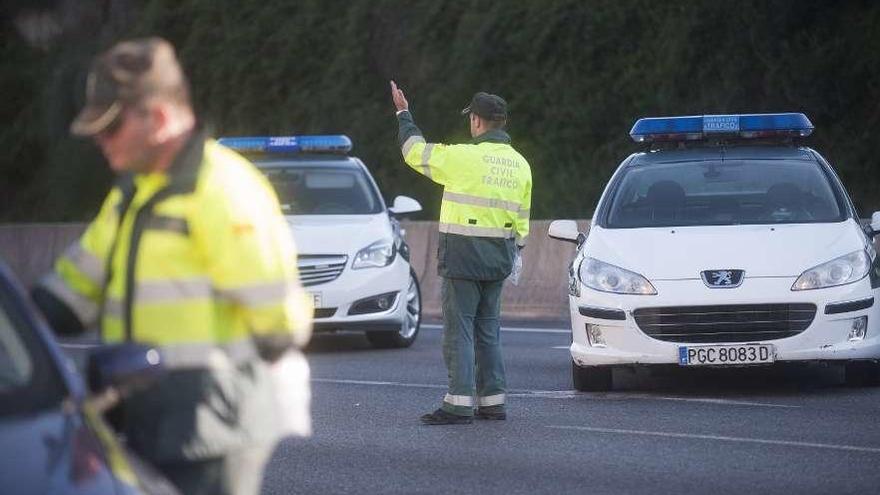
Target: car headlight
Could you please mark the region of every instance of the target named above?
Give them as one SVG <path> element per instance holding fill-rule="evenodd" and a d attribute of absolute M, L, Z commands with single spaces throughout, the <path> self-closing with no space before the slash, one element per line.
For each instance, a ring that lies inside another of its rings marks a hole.
<path fill-rule="evenodd" d="M 792 291 L 817 289 L 843 285 L 858 281 L 867 275 L 871 267 L 871 262 L 865 250 L 858 250 L 807 270 L 800 275 L 794 283 L 791 289 Z"/>
<path fill-rule="evenodd" d="M 649 281 L 641 275 L 592 258 L 587 257 L 582 260 L 578 272 L 581 282 L 588 287 L 600 291 L 621 294 L 656 295 L 657 291 Z"/>
<path fill-rule="evenodd" d="M 378 267 L 383 267 L 389 265 L 394 260 L 396 252 L 392 240 L 381 240 L 373 243 L 358 252 L 355 256 L 353 261 L 352 268 L 356 269 Z"/>

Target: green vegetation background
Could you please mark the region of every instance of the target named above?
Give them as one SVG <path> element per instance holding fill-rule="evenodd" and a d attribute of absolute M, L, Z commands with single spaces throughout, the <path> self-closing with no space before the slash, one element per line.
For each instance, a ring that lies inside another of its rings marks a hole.
<path fill-rule="evenodd" d="M 561 0 L 555 1 L 445 0 L 423 1 L 375 0 L 229 1 L 207 0 L 147 0 L 103 3 L 117 8 L 92 9 L 46 49 L 31 48 L 17 35 L 9 18 L 3 20 L 0 60 L 0 221 L 64 221 L 88 219 L 96 210 L 112 179 L 93 145 L 69 138 L 66 127 L 82 102 L 84 76 L 90 57 L 119 39 L 156 34 L 173 40 L 192 80 L 197 108 L 214 135 L 345 133 L 353 138 L 355 154 L 368 164 L 389 200 L 399 193 L 414 196 L 426 206 L 421 218 L 436 218 L 441 190 L 403 165 L 396 144 L 396 123 L 387 87 L 392 78 L 405 90 L 417 122 L 430 140 L 448 142 L 467 140 L 467 123 L 458 113 L 477 89 L 498 93 L 510 102 L 509 129 L 516 147 L 531 161 L 534 179 L 533 218 L 587 218 L 616 165 L 637 148 L 627 135 L 637 117 L 728 112 L 804 111 L 818 128 L 808 141 L 834 164 L 865 217 L 880 209 L 878 154 L 880 142 L 880 3 L 868 1 L 751 1 Z"/>

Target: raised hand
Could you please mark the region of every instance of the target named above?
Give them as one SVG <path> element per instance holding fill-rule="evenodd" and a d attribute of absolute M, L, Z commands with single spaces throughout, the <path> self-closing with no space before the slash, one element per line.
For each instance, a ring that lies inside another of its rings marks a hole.
<path fill-rule="evenodd" d="M 408 102 L 402 90 L 399 89 L 394 81 L 390 81 L 392 99 L 397 111 L 408 110 Z"/>

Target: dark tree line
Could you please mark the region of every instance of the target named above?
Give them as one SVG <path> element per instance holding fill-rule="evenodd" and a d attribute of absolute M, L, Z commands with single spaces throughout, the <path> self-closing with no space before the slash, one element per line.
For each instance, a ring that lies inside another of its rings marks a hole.
<path fill-rule="evenodd" d="M 467 139 L 467 123 L 458 113 L 477 89 L 502 94 L 510 103 L 509 129 L 515 144 L 532 163 L 535 182 L 533 218 L 588 217 L 611 172 L 624 157 L 638 149 L 627 137 L 632 123 L 641 116 L 737 112 L 804 111 L 818 128 L 807 144 L 820 150 L 835 166 L 865 216 L 880 208 L 880 175 L 876 171 L 880 131 L 880 4 L 871 1 L 765 0 L 740 1 L 572 0 L 544 1 L 442 0 L 425 1 L 383 0 L 266 0 L 258 2 L 203 0 L 145 0 L 87 3 L 78 14 L 65 11 L 62 33 L 42 48 L 26 42 L 12 16 L 4 16 L 0 49 L 0 219 L 7 221 L 84 220 L 95 211 L 111 179 L 93 146 L 67 137 L 66 127 L 82 101 L 84 75 L 90 56 L 121 38 L 157 34 L 173 40 L 192 79 L 197 107 L 214 135 L 253 135 L 299 133 L 347 133 L 355 143 L 354 153 L 369 165 L 386 194 L 413 195 L 427 207 L 423 218 L 435 218 L 440 190 L 403 167 L 396 144 L 396 125 L 388 91 L 388 79 L 395 79 L 407 93 L 414 115 L 429 139 L 452 142 Z"/>

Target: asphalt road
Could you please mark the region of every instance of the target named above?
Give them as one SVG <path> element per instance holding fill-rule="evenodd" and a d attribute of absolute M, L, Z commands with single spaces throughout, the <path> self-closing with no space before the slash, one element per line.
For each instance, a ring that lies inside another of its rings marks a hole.
<path fill-rule="evenodd" d="M 562 326 L 524 331 L 505 327 L 503 341 L 510 391 L 508 420 L 449 426 L 423 426 L 417 417 L 438 407 L 445 390 L 446 376 L 440 349 L 441 330 L 435 325 L 425 327 L 413 348 L 402 350 L 372 350 L 361 335 L 317 335 L 308 352 L 312 372 L 314 436 L 306 440 L 288 440 L 278 446 L 265 475 L 264 494 L 325 493 L 629 493 L 879 493 L 880 482 L 880 389 L 843 388 L 839 369 L 825 367 L 716 370 L 665 369 L 650 373 L 622 371 L 614 376 L 618 388 L 612 393 L 577 393 L 571 390 L 567 331 Z"/>

